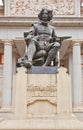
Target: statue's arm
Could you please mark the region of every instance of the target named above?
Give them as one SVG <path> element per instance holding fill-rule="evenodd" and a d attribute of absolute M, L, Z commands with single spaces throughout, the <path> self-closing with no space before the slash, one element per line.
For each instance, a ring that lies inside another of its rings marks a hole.
<path fill-rule="evenodd" d="M 29 39 L 30 39 L 34 36 L 35 32 L 33 25 L 27 32 L 24 32 L 24 38 Z"/>
<path fill-rule="evenodd" d="M 54 26 L 52 33 L 52 37 L 57 37 L 56 30 Z"/>
<path fill-rule="evenodd" d="M 57 42 L 58 35 L 57 37 L 56 30 L 57 29 L 53 28 L 52 38 L 52 42 L 59 45 L 60 47 L 61 45 L 61 40 L 58 40 Z"/>

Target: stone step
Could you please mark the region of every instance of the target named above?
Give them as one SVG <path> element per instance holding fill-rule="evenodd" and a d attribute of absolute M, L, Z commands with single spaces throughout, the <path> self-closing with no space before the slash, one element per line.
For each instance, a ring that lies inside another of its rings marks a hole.
<path fill-rule="evenodd" d="M 0 130 L 83 130 L 83 122 L 82 122 L 75 118 L 72 118 L 72 115 L 71 118 L 67 118 L 63 119 L 65 118 L 50 119 L 42 119 L 44 120 L 40 119 L 32 119 L 16 120 L 5 120 L 0 123 Z"/>

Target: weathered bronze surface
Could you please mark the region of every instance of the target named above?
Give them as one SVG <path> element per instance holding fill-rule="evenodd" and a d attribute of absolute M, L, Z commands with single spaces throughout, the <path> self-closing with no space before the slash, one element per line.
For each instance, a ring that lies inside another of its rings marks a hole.
<path fill-rule="evenodd" d="M 50 19 L 51 21 L 53 16 L 52 14 L 52 10 L 44 9 L 42 9 L 39 14 L 38 17 L 40 21 L 38 24 L 33 24 L 31 28 L 26 32 L 24 32 L 24 38 L 26 42 L 27 47 L 27 51 L 24 57 L 20 59 L 19 60 L 18 64 L 16 65 L 20 67 L 21 66 L 25 66 L 27 68 L 31 68 L 31 66 L 49 66 L 51 65 L 51 61 L 53 61 L 53 64 L 56 65 L 57 65 L 57 52 L 60 48 L 62 43 L 61 42 L 66 39 L 71 38 L 69 37 L 58 37 L 56 36 L 55 27 L 49 25 Z"/>

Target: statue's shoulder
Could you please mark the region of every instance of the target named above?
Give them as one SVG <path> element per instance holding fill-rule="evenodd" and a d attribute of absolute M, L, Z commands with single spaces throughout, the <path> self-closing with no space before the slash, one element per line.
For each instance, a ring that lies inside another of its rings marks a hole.
<path fill-rule="evenodd" d="M 36 33 L 37 32 L 41 29 L 41 24 L 39 23 L 37 24 L 32 24 L 33 27 Z"/>
<path fill-rule="evenodd" d="M 49 26 L 51 29 L 55 30 L 55 27 L 50 25 Z"/>
<path fill-rule="evenodd" d="M 31 25 L 35 28 L 37 28 L 39 24 L 33 24 Z"/>

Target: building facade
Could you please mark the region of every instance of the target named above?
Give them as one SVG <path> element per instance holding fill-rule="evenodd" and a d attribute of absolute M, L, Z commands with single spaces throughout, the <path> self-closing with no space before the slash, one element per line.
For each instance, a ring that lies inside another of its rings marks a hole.
<path fill-rule="evenodd" d="M 72 99 L 73 113 L 75 113 L 77 117 L 83 120 L 83 35 L 82 37 L 83 31 L 83 0 L 33 0 L 3 0 L 3 6 L 0 7 L 0 58 L 0 109 L 0 115 L 3 119 L 4 116 L 6 119 L 11 112 L 12 110 L 12 103 L 13 81 L 14 83 L 13 78 L 16 73 L 16 65 L 18 58 L 23 56 L 25 51 L 25 47 L 26 45 L 24 40 L 23 39 L 23 32 L 27 31 L 30 27 L 32 23 L 37 23 L 38 20 L 37 15 L 42 8 L 45 7 L 51 9 L 53 9 L 53 14 L 54 16 L 52 21 L 50 24 L 54 26 L 55 26 L 57 36 L 72 36 L 72 38 L 64 41 L 60 50 L 59 56 L 60 66 L 62 66 L 66 67 L 71 77 L 72 91 Z"/>

